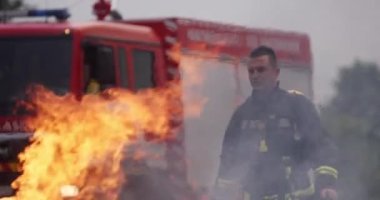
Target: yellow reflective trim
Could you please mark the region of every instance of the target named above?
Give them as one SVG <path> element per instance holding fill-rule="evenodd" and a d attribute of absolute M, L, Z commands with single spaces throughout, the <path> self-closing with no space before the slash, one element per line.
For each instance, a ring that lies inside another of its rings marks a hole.
<path fill-rule="evenodd" d="M 317 172 L 318 174 L 316 175 L 328 175 L 333 176 L 336 180 L 338 177 L 338 175 L 330 172 L 331 171 L 321 171 Z"/>
<path fill-rule="evenodd" d="M 321 170 L 322 170 L 330 171 L 336 174 L 338 174 L 338 170 L 335 169 L 335 168 L 328 166 L 321 166 L 316 169 L 317 172 Z"/>
<path fill-rule="evenodd" d="M 334 177 L 336 180 L 338 177 L 338 172 L 335 168 L 328 166 L 322 166 L 318 167 L 315 171 L 317 176 L 322 174 L 325 175 L 330 175 Z"/>
<path fill-rule="evenodd" d="M 296 200 L 301 198 L 301 199 L 306 197 L 310 197 L 310 196 L 314 195 L 315 191 L 315 187 L 314 183 L 315 179 L 313 170 L 309 170 L 308 173 L 309 182 L 309 186 L 307 188 L 303 189 L 296 190 L 291 193 L 288 197 L 292 200 Z"/>
<path fill-rule="evenodd" d="M 268 151 L 268 147 L 265 139 L 262 139 L 261 141 L 260 139 L 259 152 L 267 152 Z"/>
<path fill-rule="evenodd" d="M 303 95 L 304 97 L 304 95 L 301 91 L 295 90 L 288 90 L 289 93 L 299 95 Z"/>
<path fill-rule="evenodd" d="M 294 191 L 292 194 L 297 198 L 301 198 L 311 196 L 315 193 L 315 188 L 314 184 L 311 184 L 308 188 Z"/>
<path fill-rule="evenodd" d="M 225 187 L 233 185 L 236 185 L 234 186 L 238 185 L 238 183 L 234 181 L 224 179 L 218 178 L 216 182 L 216 185 L 219 187 Z"/>
<path fill-rule="evenodd" d="M 272 195 L 270 196 L 265 196 L 264 195 L 263 200 L 277 200 L 278 199 L 278 195 Z"/>

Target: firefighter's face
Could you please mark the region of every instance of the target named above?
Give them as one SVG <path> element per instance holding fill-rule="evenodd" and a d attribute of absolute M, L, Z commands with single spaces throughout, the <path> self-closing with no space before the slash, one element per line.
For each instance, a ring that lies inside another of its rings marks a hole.
<path fill-rule="evenodd" d="M 268 55 L 263 55 L 255 58 L 251 58 L 248 64 L 248 69 L 249 79 L 253 89 L 257 90 L 261 90 L 270 89 L 276 86 L 278 78 L 279 73 L 279 69 L 273 65 Z"/>

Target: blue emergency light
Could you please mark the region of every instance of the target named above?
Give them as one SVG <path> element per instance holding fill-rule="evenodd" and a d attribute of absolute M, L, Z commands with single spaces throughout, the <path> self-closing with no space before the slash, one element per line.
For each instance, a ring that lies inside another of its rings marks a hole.
<path fill-rule="evenodd" d="M 55 17 L 57 20 L 62 21 L 63 21 L 69 18 L 70 16 L 70 14 L 67 9 L 36 9 L 34 10 L 23 10 L 1 11 L 0 13 L 0 17 L 4 18 L 23 17 Z"/>

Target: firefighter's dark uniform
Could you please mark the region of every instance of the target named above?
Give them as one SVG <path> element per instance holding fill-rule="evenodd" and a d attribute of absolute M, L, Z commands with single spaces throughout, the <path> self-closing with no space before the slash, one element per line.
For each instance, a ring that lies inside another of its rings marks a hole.
<path fill-rule="evenodd" d="M 218 187 L 225 187 L 235 183 L 240 184 L 245 192 L 244 199 L 258 200 L 305 199 L 312 199 L 321 187 L 328 185 L 332 188 L 339 173 L 334 167 L 335 160 L 334 147 L 322 132 L 318 115 L 312 103 L 300 93 L 295 91 L 286 91 L 276 87 L 272 92 L 263 96 L 254 91 L 250 97 L 236 110 L 231 119 L 224 137 L 219 173 L 216 183 Z"/>

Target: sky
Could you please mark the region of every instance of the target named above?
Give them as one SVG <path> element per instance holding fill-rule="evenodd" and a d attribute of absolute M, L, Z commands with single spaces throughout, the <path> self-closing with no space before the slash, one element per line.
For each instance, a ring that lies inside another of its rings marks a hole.
<path fill-rule="evenodd" d="M 326 103 L 334 94 L 333 83 L 337 76 L 337 72 L 341 67 L 349 65 L 358 59 L 365 61 L 380 63 L 380 24 L 377 19 L 380 19 L 380 0 L 374 0 L 259 0 L 134 0 L 117 0 L 115 5 L 125 19 L 134 18 L 165 17 L 186 17 L 260 28 L 267 28 L 306 33 L 310 36 L 312 48 L 314 65 L 314 84 L 315 102 L 319 104 Z M 95 19 L 91 10 L 91 5 L 97 0 L 23 0 L 27 3 L 42 8 L 53 8 L 68 7 L 72 15 L 71 21 L 86 21 Z"/>

